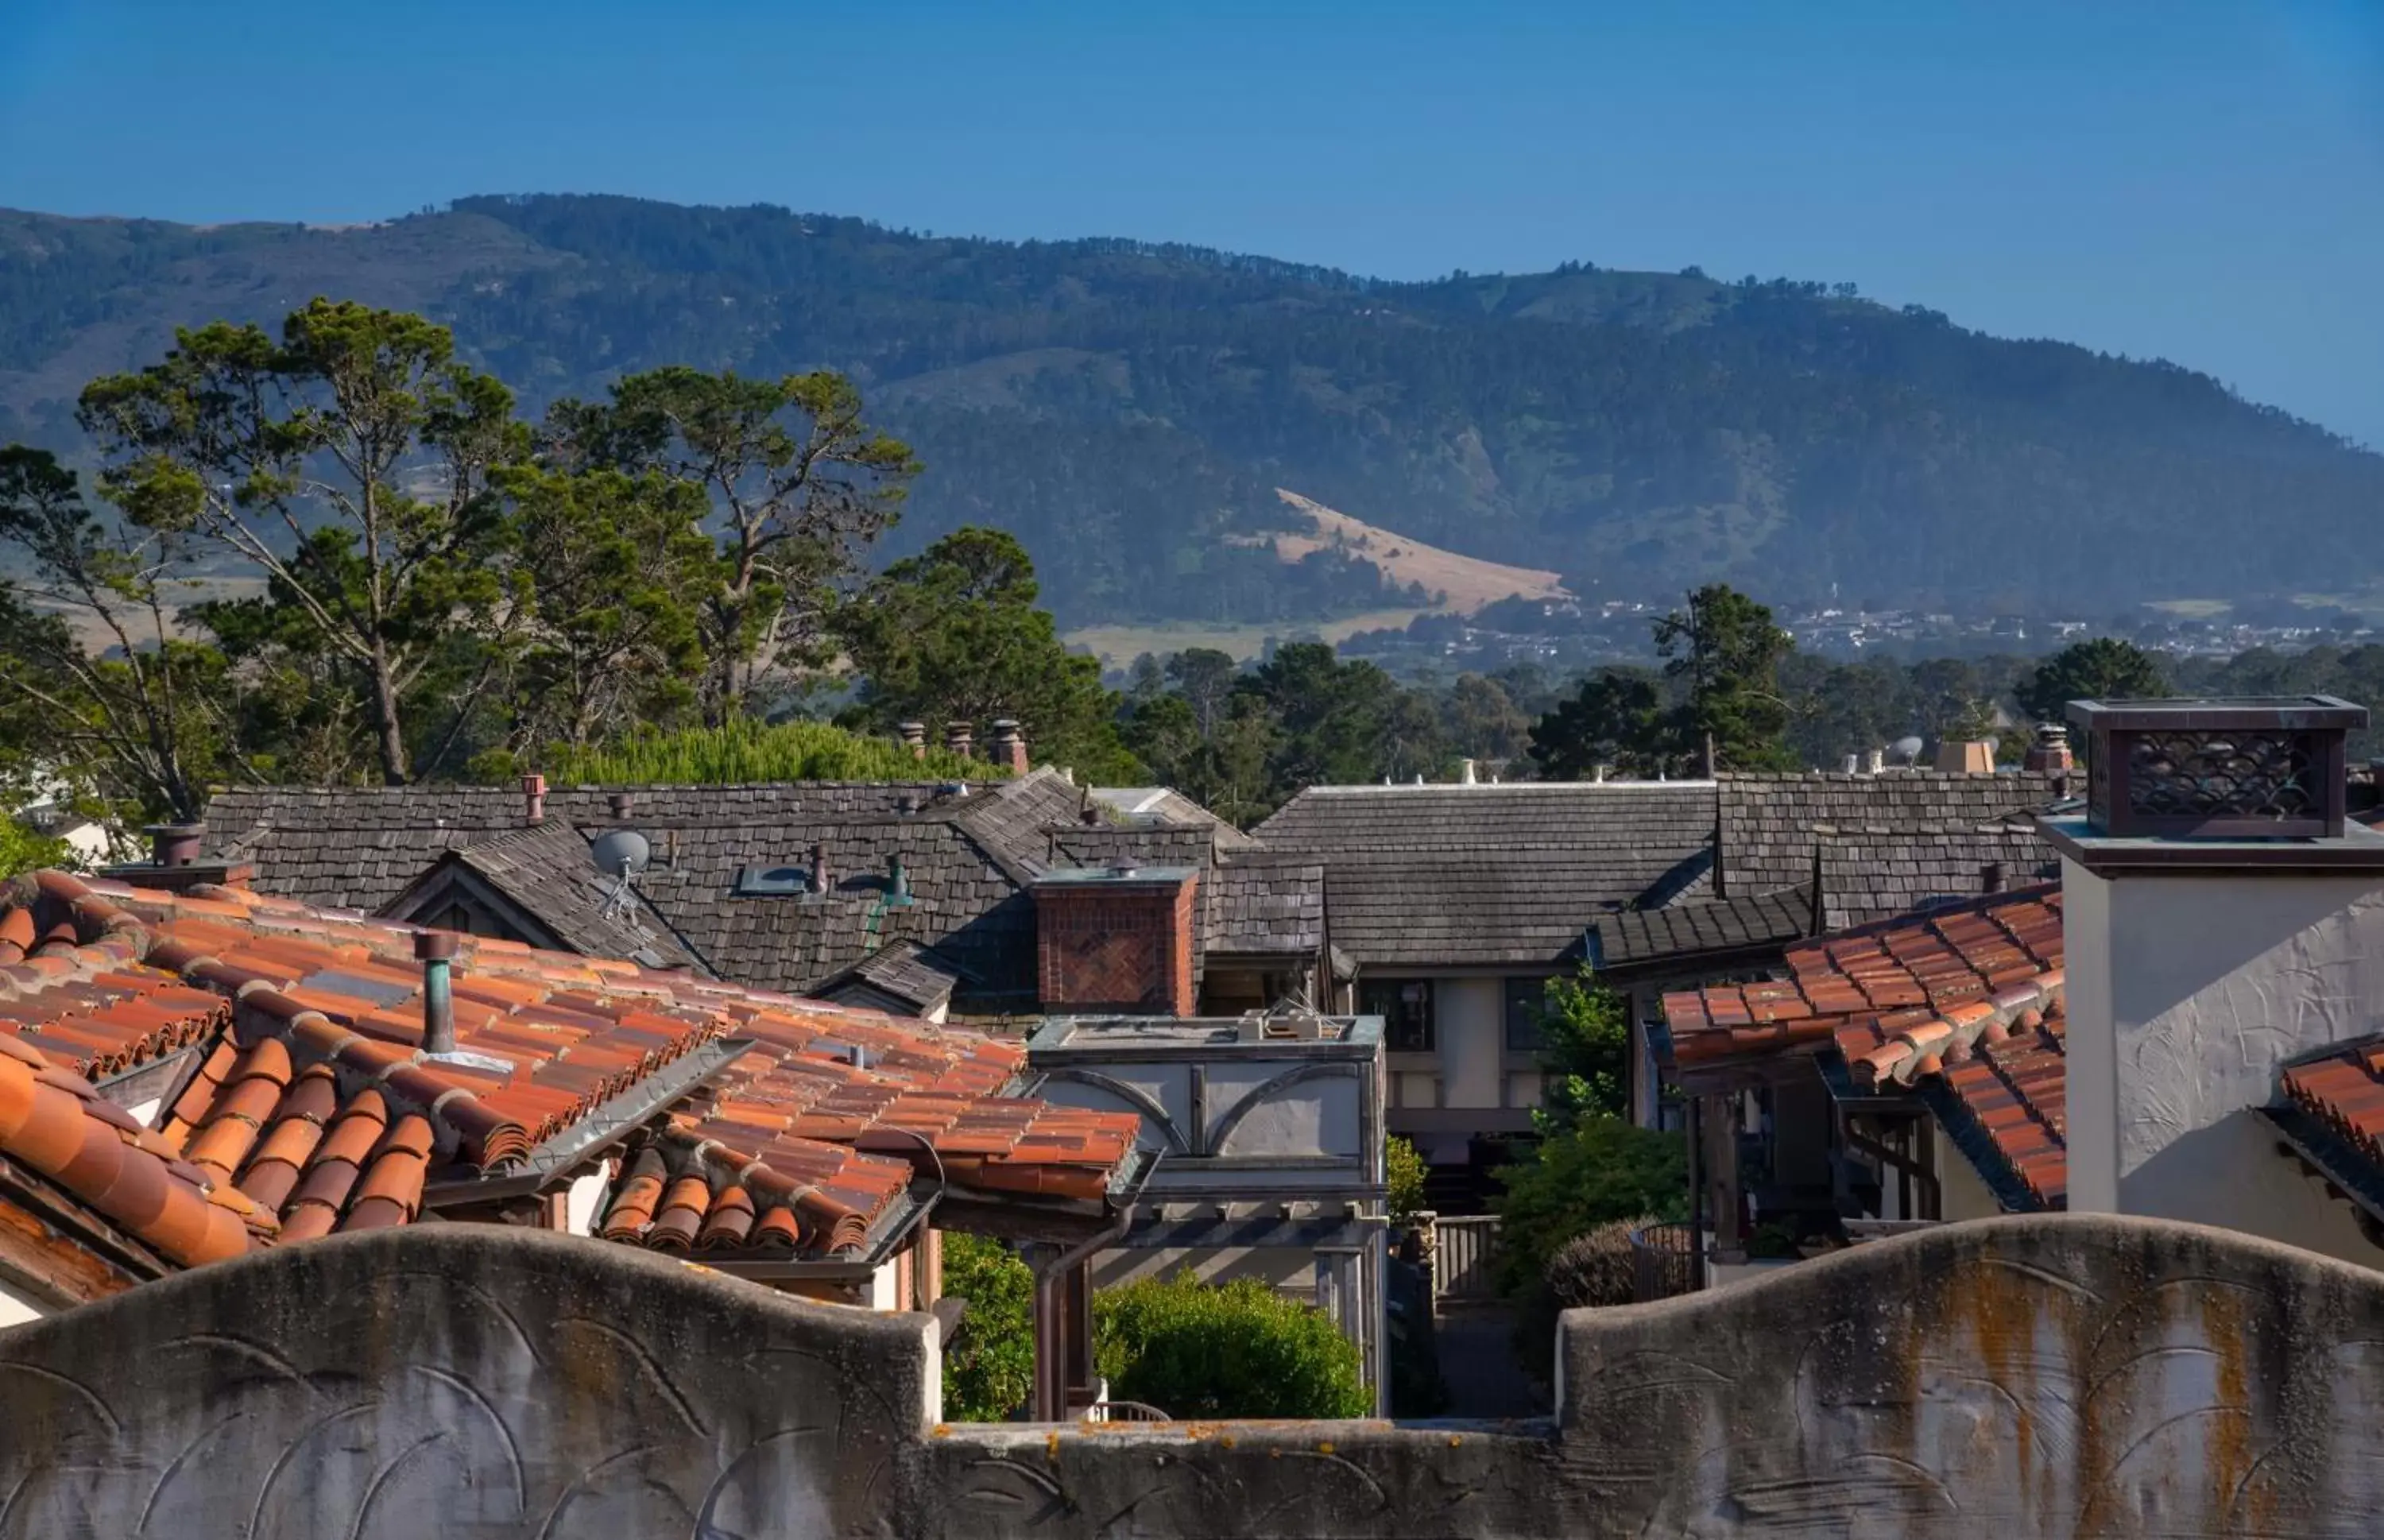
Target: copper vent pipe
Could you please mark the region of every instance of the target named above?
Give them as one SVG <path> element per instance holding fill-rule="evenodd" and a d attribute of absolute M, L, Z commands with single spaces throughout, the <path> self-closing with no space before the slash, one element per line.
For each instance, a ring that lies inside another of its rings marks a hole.
<path fill-rule="evenodd" d="M 430 1056 L 453 1055 L 456 1050 L 455 1029 L 451 982 L 451 962 L 458 949 L 458 936 L 453 931 L 425 930 L 415 933 L 414 953 L 423 965 L 423 1051 Z"/>

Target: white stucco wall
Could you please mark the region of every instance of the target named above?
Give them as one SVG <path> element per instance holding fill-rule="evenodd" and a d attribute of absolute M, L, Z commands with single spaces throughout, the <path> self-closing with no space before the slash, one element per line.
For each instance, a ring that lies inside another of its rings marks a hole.
<path fill-rule="evenodd" d="M 1936 1140 L 1935 1165 L 1939 1179 L 1940 1216 L 1945 1222 L 1998 1217 L 2005 1211 L 1968 1160 L 1931 1120 L 1930 1136 Z M 1887 1184 L 1893 1189 L 1893 1176 Z"/>
<path fill-rule="evenodd" d="M 1504 1012 L 1503 981 L 1496 977 L 1443 977 L 1434 984 L 1435 1027 L 1443 1082 L 1440 1104 L 1447 1107 L 1502 1107 Z"/>
<path fill-rule="evenodd" d="M 2250 1110 L 2271 1100 L 2283 1062 L 2332 1043 L 2384 1030 L 2384 882 L 2369 876 L 2191 874 L 2101 878 L 2064 863 L 2067 984 L 2069 1207 L 2075 1211 L 2114 1211 L 2218 1223 L 2375 1266 L 2384 1256 L 2359 1236 L 2348 1204 L 2331 1200 L 2276 1150 L 2276 1136 Z"/>
<path fill-rule="evenodd" d="M 603 1170 L 584 1174 L 574 1180 L 566 1190 L 565 1213 L 567 1233 L 584 1236 L 593 1235 L 601 1206 L 608 1186 L 608 1175 Z"/>
<path fill-rule="evenodd" d="M 6 1279 L 0 1279 L 0 1329 L 42 1318 L 54 1312 L 58 1307 L 45 1303 L 33 1296 L 11 1286 Z"/>

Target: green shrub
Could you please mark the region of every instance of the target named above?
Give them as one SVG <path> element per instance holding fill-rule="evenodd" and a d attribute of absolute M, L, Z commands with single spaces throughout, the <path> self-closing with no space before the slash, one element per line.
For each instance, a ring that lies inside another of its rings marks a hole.
<path fill-rule="evenodd" d="M 577 750 L 565 746 L 550 751 L 543 764 L 523 764 L 521 769 L 541 769 L 555 785 L 660 784 L 711 785 L 806 780 L 990 780 L 1007 776 L 1007 769 L 986 760 L 960 758 L 933 748 L 923 762 L 898 739 L 860 735 L 823 723 L 801 720 L 769 725 L 749 718 L 736 718 L 720 727 L 643 733 L 614 743 Z"/>
<path fill-rule="evenodd" d="M 1403 1228 L 1412 1225 L 1425 1203 L 1426 1165 L 1409 1139 L 1393 1135 L 1385 1142 L 1385 1164 L 1388 1191 L 1388 1217 L 1392 1225 Z"/>
<path fill-rule="evenodd" d="M 996 1240 L 948 1231 L 943 1236 L 943 1290 L 968 1302 L 954 1343 L 945 1352 L 943 1371 L 944 1416 L 957 1422 L 1003 1422 L 1026 1403 L 1033 1391 L 1032 1275 L 1026 1264 Z"/>
<path fill-rule="evenodd" d="M 1573 1127 L 1543 1139 L 1529 1159 L 1496 1173 L 1506 1190 L 1498 1205 L 1500 1285 L 1507 1293 L 1519 1293 L 1539 1283 L 1558 1248 L 1604 1223 L 1650 1214 L 1666 1220 L 1684 1217 L 1688 1201 L 1685 1146 L 1680 1134 L 1647 1130 L 1616 1117 L 1591 1115 Z"/>
<path fill-rule="evenodd" d="M 1176 1418 L 1347 1418 L 1371 1415 L 1373 1398 L 1363 1384 L 1359 1351 L 1321 1310 L 1284 1298 L 1258 1280 L 1243 1279 L 1222 1285 L 1202 1284 L 1187 1271 L 1172 1279 L 1142 1282 L 1095 1295 L 1096 1362 L 1113 1397 L 1152 1405 Z"/>
<path fill-rule="evenodd" d="M 1600 1307 L 1631 1303 L 1634 1293 L 1634 1262 L 1631 1237 L 1633 1231 L 1658 1221 L 1644 1215 L 1634 1219 L 1609 1222 L 1563 1243 L 1550 1259 L 1543 1276 L 1558 1308 Z"/>

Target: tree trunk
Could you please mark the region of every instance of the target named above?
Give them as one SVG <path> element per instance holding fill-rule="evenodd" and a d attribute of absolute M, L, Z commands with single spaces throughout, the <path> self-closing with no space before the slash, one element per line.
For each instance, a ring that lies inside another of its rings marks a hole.
<path fill-rule="evenodd" d="M 385 785 L 397 786 L 407 784 L 409 769 L 393 675 L 387 659 L 385 644 L 375 640 L 373 665 L 374 703 L 379 758 Z"/>

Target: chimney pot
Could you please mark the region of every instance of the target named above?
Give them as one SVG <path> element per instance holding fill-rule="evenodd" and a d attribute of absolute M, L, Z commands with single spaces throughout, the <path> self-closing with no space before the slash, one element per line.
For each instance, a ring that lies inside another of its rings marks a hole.
<path fill-rule="evenodd" d="M 1843 764 L 1843 772 L 1849 776 L 1858 773 L 1861 762 L 1859 754 L 1849 753 L 1844 756 Z"/>
<path fill-rule="evenodd" d="M 1881 748 L 1875 748 L 1869 751 L 1866 756 L 1864 773 L 1874 776 L 1882 774 L 1885 767 L 1885 751 Z"/>
<path fill-rule="evenodd" d="M 422 1049 L 430 1056 L 450 1055 L 456 1051 L 455 1033 L 451 982 L 451 961 L 458 950 L 458 937 L 452 931 L 424 930 L 415 933 L 414 952 L 423 965 L 424 1025 Z"/>
<path fill-rule="evenodd" d="M 826 855 L 824 842 L 817 842 L 812 848 L 808 886 L 809 891 L 814 894 L 825 895 L 829 889 L 829 880 L 826 866 Z"/>
<path fill-rule="evenodd" d="M 206 826 L 196 822 L 182 824 L 157 824 L 144 826 L 143 832 L 151 838 L 153 865 L 161 868 L 179 868 L 190 865 L 199 854 L 204 842 Z"/>
<path fill-rule="evenodd" d="M 1980 874 L 1981 891 L 1986 894 L 1996 894 L 2005 890 L 2006 880 L 2006 870 L 2004 862 L 1997 861 L 1984 863 Z"/>
<path fill-rule="evenodd" d="M 945 739 L 947 751 L 961 758 L 973 758 L 974 739 L 972 724 L 967 720 L 947 722 L 945 731 Z"/>
<path fill-rule="evenodd" d="M 1476 761 L 1471 757 L 1461 761 L 1460 783 L 1466 785 L 1477 785 Z"/>
<path fill-rule="evenodd" d="M 897 729 L 902 742 L 911 751 L 914 758 L 924 760 L 926 754 L 926 728 L 925 723 L 920 721 L 905 721 L 898 724 Z"/>
<path fill-rule="evenodd" d="M 525 803 L 525 821 L 535 826 L 543 822 L 546 782 L 542 774 L 532 773 L 522 776 L 520 783 Z"/>
<path fill-rule="evenodd" d="M 992 725 L 994 757 L 997 763 L 1004 764 L 1015 776 L 1024 776 L 1030 769 L 1026 744 L 1018 723 L 1015 719 L 997 719 Z"/>
<path fill-rule="evenodd" d="M 612 817 L 616 822 L 627 822 L 631 816 L 635 801 L 634 794 L 625 791 L 615 791 L 609 796 L 608 802 Z"/>
<path fill-rule="evenodd" d="M 2049 772 L 2060 776 L 2074 769 L 2074 760 L 2066 724 L 2045 723 L 2037 727 L 2033 742 L 2024 756 L 2023 769 L 2032 772 Z"/>

